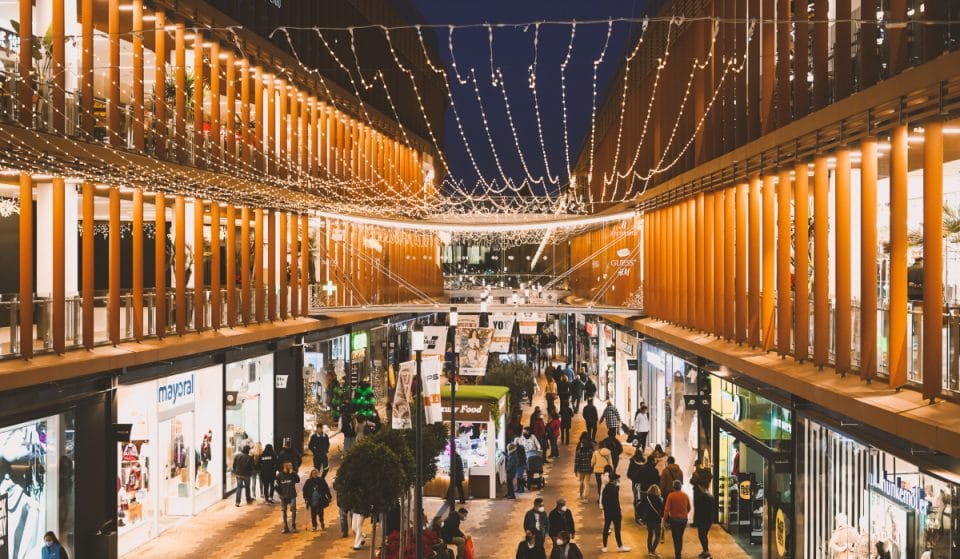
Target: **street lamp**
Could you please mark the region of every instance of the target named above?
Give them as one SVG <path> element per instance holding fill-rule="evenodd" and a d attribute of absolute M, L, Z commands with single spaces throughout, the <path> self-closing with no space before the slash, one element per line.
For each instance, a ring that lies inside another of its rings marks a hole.
<path fill-rule="evenodd" d="M 455 506 L 454 493 L 454 482 L 457 481 L 455 464 L 456 454 L 456 394 L 458 363 L 458 350 L 456 346 L 456 330 L 458 323 L 458 313 L 456 307 L 451 307 L 448 317 L 448 325 L 453 338 L 453 360 L 450 372 L 451 398 L 451 408 L 450 449 L 450 464 L 451 484 L 448 492 L 449 510 L 453 511 Z"/>
<path fill-rule="evenodd" d="M 416 515 L 415 519 L 416 555 L 418 559 L 423 557 L 423 544 L 422 540 L 423 524 L 423 487 L 422 430 L 424 411 L 422 377 L 421 373 L 422 353 L 424 349 L 424 334 L 423 329 L 419 322 L 415 322 L 411 329 L 411 348 L 415 352 L 416 372 L 416 411 L 415 442 L 416 474 L 415 503 Z"/>

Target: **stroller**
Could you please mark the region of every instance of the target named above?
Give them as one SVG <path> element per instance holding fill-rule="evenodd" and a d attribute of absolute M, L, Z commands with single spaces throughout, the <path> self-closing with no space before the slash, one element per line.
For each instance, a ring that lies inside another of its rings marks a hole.
<path fill-rule="evenodd" d="M 526 456 L 527 467 L 527 487 L 531 488 L 535 486 L 541 490 L 545 487 L 544 466 L 544 462 L 543 453 L 536 451 L 529 451 Z"/>

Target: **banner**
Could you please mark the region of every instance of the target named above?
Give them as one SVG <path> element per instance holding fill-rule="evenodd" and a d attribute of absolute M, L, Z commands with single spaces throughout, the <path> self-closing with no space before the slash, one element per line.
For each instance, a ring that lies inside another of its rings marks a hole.
<path fill-rule="evenodd" d="M 478 328 L 480 325 L 480 319 L 479 315 L 473 314 L 465 314 L 467 315 L 460 314 L 458 320 L 458 328 Z"/>
<path fill-rule="evenodd" d="M 395 429 L 408 429 L 412 427 L 412 415 L 410 403 L 414 396 L 415 392 L 415 361 L 409 361 L 400 363 L 398 376 L 397 387 L 394 396 L 392 408 L 392 427 Z"/>
<path fill-rule="evenodd" d="M 457 350 L 460 356 L 460 369 L 459 374 L 466 376 L 483 376 L 486 371 L 490 348 L 494 333 L 494 328 L 457 328 Z"/>
<path fill-rule="evenodd" d="M 502 353 L 509 353 L 515 319 L 513 316 L 505 315 L 493 315 L 490 321 L 490 325 L 495 329 L 490 349 L 491 352 Z"/>
<path fill-rule="evenodd" d="M 526 335 L 535 335 L 537 332 L 537 323 L 533 322 L 519 321 L 519 334 Z"/>
<path fill-rule="evenodd" d="M 439 357 L 435 356 L 430 357 L 421 361 L 421 371 L 423 386 L 423 403 L 425 410 L 425 419 L 426 423 L 438 423 L 442 422 L 442 411 L 440 389 L 440 385 L 441 363 Z"/>
<path fill-rule="evenodd" d="M 423 328 L 424 334 L 424 350 L 422 353 L 423 358 L 431 356 L 443 356 L 445 352 L 448 326 L 426 326 Z"/>
<path fill-rule="evenodd" d="M 546 322 L 547 318 L 547 313 L 539 312 L 529 312 L 521 311 L 516 313 L 517 320 L 527 322 L 534 322 L 541 323 Z"/>

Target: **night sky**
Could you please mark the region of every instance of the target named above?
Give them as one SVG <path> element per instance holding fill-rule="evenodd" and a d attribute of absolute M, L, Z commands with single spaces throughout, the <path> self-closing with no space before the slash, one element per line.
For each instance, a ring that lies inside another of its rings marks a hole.
<path fill-rule="evenodd" d="M 502 185 L 504 176 L 518 184 L 528 176 L 518 154 L 518 142 L 531 177 L 537 179 L 545 175 L 544 155 L 545 151 L 550 173 L 562 185 L 566 183 L 567 159 L 564 154 L 563 113 L 561 98 L 561 64 L 566 56 L 571 34 L 571 25 L 540 25 L 536 82 L 544 144 L 542 150 L 538 132 L 533 92 L 529 86 L 529 67 L 534 61 L 534 26 L 494 29 L 493 66 L 502 72 L 518 141 L 514 141 L 501 87 L 492 83 L 489 35 L 486 28 L 455 30 L 454 35 L 454 52 L 461 79 L 469 79 L 471 71 L 475 72 L 492 142 L 501 162 L 498 168 L 484 125 L 473 82 L 461 85 L 452 77 L 453 96 L 468 143 L 483 179 Z M 611 17 L 642 17 L 649 0 L 489 0 L 481 2 L 462 0 L 412 0 L 427 24 L 520 23 L 538 21 L 604 20 Z M 608 28 L 606 21 L 598 24 L 577 24 L 570 61 L 566 70 L 566 100 L 570 167 L 574 164 L 590 132 L 593 64 L 603 50 Z M 597 104 L 598 111 L 612 79 L 631 45 L 631 34 L 639 33 L 639 26 L 615 22 L 603 63 L 598 67 Z M 451 176 L 472 187 L 478 180 L 451 107 L 447 112 L 445 149 Z M 447 28 L 436 29 L 441 57 L 450 69 L 451 63 Z M 622 83 L 618 82 L 613 91 L 619 96 Z M 535 186 L 533 193 L 543 193 L 543 187 Z"/>

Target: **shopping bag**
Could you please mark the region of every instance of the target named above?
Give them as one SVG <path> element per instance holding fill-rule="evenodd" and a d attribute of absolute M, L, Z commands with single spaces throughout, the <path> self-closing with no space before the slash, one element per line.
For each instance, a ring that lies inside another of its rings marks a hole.
<path fill-rule="evenodd" d="M 465 550 L 465 559 L 474 559 L 475 555 L 474 548 L 474 544 L 471 536 L 466 537 L 464 552 Z"/>

